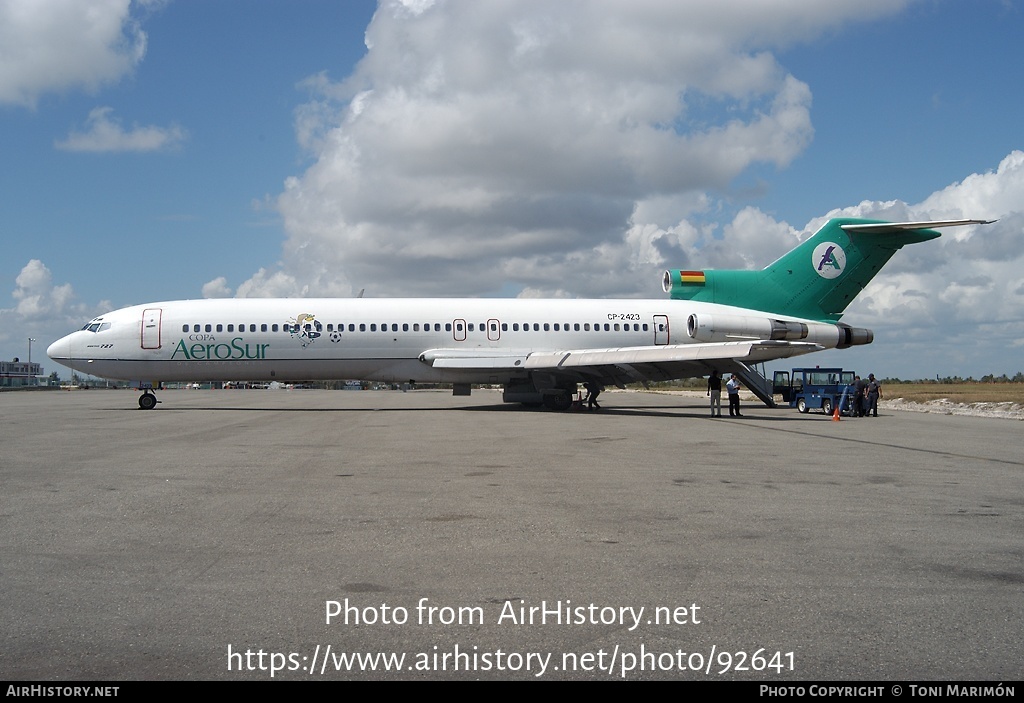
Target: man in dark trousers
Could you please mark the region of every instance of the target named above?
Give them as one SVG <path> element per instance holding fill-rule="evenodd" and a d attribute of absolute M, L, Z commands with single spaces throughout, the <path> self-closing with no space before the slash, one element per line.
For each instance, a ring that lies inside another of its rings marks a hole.
<path fill-rule="evenodd" d="M 707 394 L 710 399 L 711 413 L 711 417 L 721 417 L 721 378 L 717 370 L 713 370 L 711 375 L 708 380 L 708 389 Z"/>
<path fill-rule="evenodd" d="M 864 417 L 866 413 L 866 394 L 867 382 L 862 379 L 859 375 L 855 375 L 853 404 L 854 416 L 859 417 Z"/>
<path fill-rule="evenodd" d="M 882 396 L 879 382 L 875 378 L 873 374 L 869 374 L 867 386 L 867 404 L 865 408 L 865 416 L 878 417 L 878 401 Z"/>
<path fill-rule="evenodd" d="M 734 373 L 727 384 L 728 399 L 729 405 L 729 416 L 742 417 L 740 413 L 740 400 L 739 396 L 740 382 Z"/>

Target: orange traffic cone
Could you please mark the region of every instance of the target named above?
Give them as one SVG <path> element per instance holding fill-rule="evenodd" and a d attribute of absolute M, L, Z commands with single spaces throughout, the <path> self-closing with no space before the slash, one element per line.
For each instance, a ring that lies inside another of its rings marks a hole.
<path fill-rule="evenodd" d="M 832 420 L 834 422 L 839 422 L 840 420 L 840 413 L 839 404 L 836 404 L 833 415 Z"/>

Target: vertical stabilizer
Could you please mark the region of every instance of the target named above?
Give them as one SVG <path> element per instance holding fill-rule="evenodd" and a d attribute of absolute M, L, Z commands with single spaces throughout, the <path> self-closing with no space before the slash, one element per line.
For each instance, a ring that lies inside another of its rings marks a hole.
<path fill-rule="evenodd" d="M 664 287 L 672 299 L 691 300 L 737 306 L 776 314 L 830 322 L 838 321 L 850 303 L 899 249 L 906 245 L 934 239 L 941 235 L 933 227 L 988 223 L 982 220 L 899 223 L 850 218 L 834 218 L 826 222 L 817 233 L 777 260 L 760 271 L 728 270 L 689 271 L 671 270 L 665 273 Z"/>

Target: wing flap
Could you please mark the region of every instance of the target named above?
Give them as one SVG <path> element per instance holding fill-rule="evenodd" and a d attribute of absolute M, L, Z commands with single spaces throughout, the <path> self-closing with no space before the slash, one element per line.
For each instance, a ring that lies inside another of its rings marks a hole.
<path fill-rule="evenodd" d="M 811 343 L 762 340 L 754 341 L 667 345 L 605 349 L 587 349 L 532 353 L 526 360 L 525 367 L 530 370 L 543 369 L 564 369 L 596 366 L 619 365 L 665 364 L 676 362 L 690 363 L 697 362 L 731 360 L 755 362 L 798 355 L 824 349 L 819 345 Z"/>

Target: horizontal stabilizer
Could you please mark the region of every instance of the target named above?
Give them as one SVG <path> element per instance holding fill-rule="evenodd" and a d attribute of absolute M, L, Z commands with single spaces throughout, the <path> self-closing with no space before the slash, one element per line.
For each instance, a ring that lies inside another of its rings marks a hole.
<path fill-rule="evenodd" d="M 848 232 L 876 233 L 877 234 L 894 233 L 903 231 L 978 224 L 991 224 L 997 220 L 962 219 L 958 220 L 930 221 L 897 223 L 876 223 L 842 224 L 841 228 Z"/>

